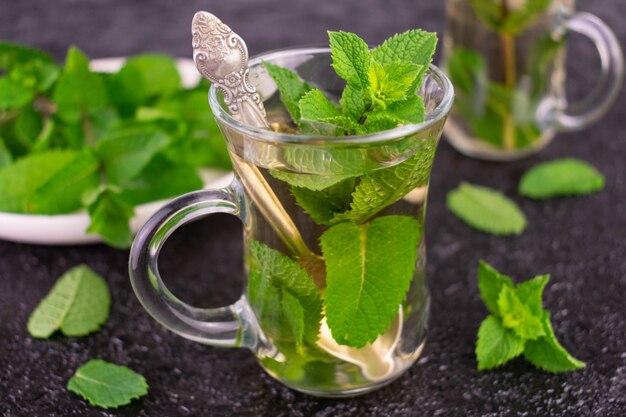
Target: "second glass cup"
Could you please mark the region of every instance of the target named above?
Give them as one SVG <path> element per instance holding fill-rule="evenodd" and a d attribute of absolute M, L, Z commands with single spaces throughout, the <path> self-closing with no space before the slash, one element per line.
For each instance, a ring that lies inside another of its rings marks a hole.
<path fill-rule="evenodd" d="M 287 117 L 274 83 L 261 64 L 263 60 L 295 71 L 300 77 L 331 95 L 340 93 L 344 83 L 331 68 L 331 56 L 328 48 L 303 48 L 269 53 L 250 61 L 250 78 L 264 103 L 272 131 L 245 125 L 230 117 L 213 86 L 208 100 L 224 135 L 235 170 L 235 180 L 226 188 L 195 192 L 176 199 L 157 212 L 139 232 L 131 250 L 130 271 L 133 288 L 146 310 L 161 324 L 184 337 L 210 345 L 250 348 L 268 373 L 290 387 L 312 395 L 336 397 L 366 393 L 396 379 L 417 359 L 424 345 L 429 299 L 425 279 L 424 223 L 427 191 L 433 159 L 454 96 L 450 81 L 433 65 L 425 76 L 420 93 L 426 108 L 425 122 L 366 135 L 336 137 L 296 135 L 284 128 Z M 180 226 L 202 216 L 220 212 L 239 216 L 244 226 L 246 283 L 244 294 L 236 304 L 218 309 L 197 309 L 179 300 L 165 286 L 158 272 L 158 255 L 166 239 Z"/>
<path fill-rule="evenodd" d="M 624 70 L 621 48 L 613 32 L 598 18 L 588 13 L 574 13 L 574 0 L 446 0 L 446 31 L 444 39 L 444 66 L 455 87 L 457 95 L 454 108 L 445 131 L 446 137 L 453 146 L 466 155 L 489 160 L 511 160 L 527 156 L 543 148 L 554 136 L 556 132 L 581 129 L 598 120 L 610 107 L 619 92 Z M 601 58 L 601 68 L 596 71 L 598 81 L 595 89 L 583 101 L 567 104 L 565 90 L 565 44 L 568 32 L 576 32 L 588 37 L 595 45 Z"/>

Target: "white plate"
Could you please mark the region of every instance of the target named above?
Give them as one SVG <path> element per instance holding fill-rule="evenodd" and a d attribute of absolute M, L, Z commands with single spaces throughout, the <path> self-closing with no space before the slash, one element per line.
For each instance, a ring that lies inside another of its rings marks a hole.
<path fill-rule="evenodd" d="M 72 214 L 54 215 L 35 215 L 6 213 L 0 212 L 0 239 L 24 243 L 54 245 L 64 245 L 94 243 L 103 241 L 98 235 L 85 233 L 90 222 L 88 214 L 83 210 Z M 207 169 L 200 172 L 205 188 L 219 188 L 227 186 L 233 178 L 232 172 L 215 169 Z M 131 220 L 131 228 L 134 233 L 167 201 L 156 201 L 135 207 L 135 215 Z M 181 74 L 182 82 L 185 87 L 193 87 L 200 79 L 200 75 L 196 70 L 193 61 L 186 59 L 177 59 L 177 65 Z M 108 58 L 91 61 L 92 70 L 103 72 L 110 72 L 117 71 L 123 64 L 125 58 Z"/>

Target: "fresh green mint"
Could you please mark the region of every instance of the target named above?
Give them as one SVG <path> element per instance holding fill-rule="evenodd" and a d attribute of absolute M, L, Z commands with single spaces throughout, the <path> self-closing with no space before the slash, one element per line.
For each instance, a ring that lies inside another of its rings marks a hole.
<path fill-rule="evenodd" d="M 543 291 L 549 279 L 549 275 L 542 275 L 515 285 L 510 278 L 501 274 L 482 260 L 478 269 L 478 285 L 482 299 L 491 313 L 480 325 L 476 347 L 476 354 L 479 370 L 485 370 L 497 367 L 522 354 L 529 362 L 542 369 L 552 372 L 561 372 L 575 370 L 584 367 L 584 363 L 574 358 L 558 343 L 551 325 L 549 313 L 543 309 L 542 302 Z"/>
<path fill-rule="evenodd" d="M 30 214 L 63 214 L 85 209 L 93 216 L 88 231 L 100 234 L 105 242 L 120 248 L 129 247 L 131 240 L 128 223 L 135 205 L 167 198 L 201 188 L 203 183 L 197 172 L 202 167 L 230 168 L 230 162 L 222 137 L 206 102 L 206 82 L 190 89 L 184 89 L 174 60 L 168 56 L 149 54 L 129 58 L 118 73 L 106 74 L 93 72 L 85 55 L 75 47 L 69 48 L 64 67 L 57 66 L 51 57 L 41 51 L 6 42 L 0 42 L 0 178 L 0 211 Z"/>
<path fill-rule="evenodd" d="M 585 195 L 601 190 L 604 186 L 605 181 L 603 175 L 596 170 L 593 166 L 583 161 L 572 158 L 566 158 L 542 163 L 535 166 L 524 174 L 520 180 L 519 189 L 519 194 L 535 199 L 545 199 L 558 196 Z"/>
<path fill-rule="evenodd" d="M 383 216 L 363 225 L 357 225 L 353 223 L 342 223 L 329 228 L 321 237 L 321 246 L 326 265 L 325 311 L 328 325 L 334 338 L 338 343 L 358 348 L 372 342 L 387 329 L 398 314 L 399 306 L 403 301 L 413 277 L 418 246 L 421 236 L 420 224 L 411 216 Z"/>
<path fill-rule="evenodd" d="M 450 211 L 469 225 L 481 231 L 498 235 L 506 235 L 519 234 L 526 228 L 527 222 L 526 217 L 515 203 L 500 193 L 489 188 L 466 183 L 462 183 L 458 188 L 449 192 L 446 199 L 447 206 Z"/>
<path fill-rule="evenodd" d="M 86 266 L 80 265 L 69 270 L 59 279 L 48 295 L 44 298 L 30 315 L 27 327 L 29 332 L 33 337 L 42 338 L 49 338 L 55 331 L 59 330 L 67 336 L 83 336 L 98 330 L 108 320 L 110 304 L 110 293 L 105 280 Z"/>
<path fill-rule="evenodd" d="M 148 384 L 143 376 L 126 367 L 116 365 L 100 360 L 91 360 L 80 367 L 71 378 L 68 383 L 67 389 L 77 394 L 86 400 L 92 405 L 104 408 L 116 408 L 120 406 L 128 404 L 134 399 L 144 396 L 148 393 Z"/>
<path fill-rule="evenodd" d="M 547 9 L 552 4 L 552 0 L 525 0 L 521 2 L 517 2 L 520 7 L 507 7 L 507 3 L 513 3 L 507 0 L 470 0 L 470 3 L 478 17 L 492 30 L 498 33 L 512 35 L 517 35 L 524 30 L 537 19 L 537 17 Z"/>

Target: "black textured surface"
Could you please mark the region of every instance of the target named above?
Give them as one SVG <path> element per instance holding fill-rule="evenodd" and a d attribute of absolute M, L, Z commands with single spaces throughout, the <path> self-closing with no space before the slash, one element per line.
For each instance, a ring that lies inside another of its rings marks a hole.
<path fill-rule="evenodd" d="M 98 245 L 78 247 L 42 247 L 0 242 L 0 415 L 5 416 L 319 416 L 622 416 L 626 414 L 626 235 L 626 95 L 622 92 L 616 104 L 602 122 L 582 132 L 562 135 L 539 155 L 510 164 L 487 163 L 464 158 L 442 142 L 437 156 L 431 185 L 428 219 L 428 274 L 433 303 L 428 340 L 423 357 L 401 379 L 373 394 L 348 400 L 320 400 L 290 391 L 266 376 L 247 350 L 209 348 L 174 336 L 148 318 L 133 294 L 126 273 L 127 253 Z M 326 28 L 356 31 L 375 44 L 394 32 L 417 26 L 443 32 L 443 3 L 438 1 L 343 1 L 293 2 L 275 0 L 243 1 L 186 1 L 22 0 L 18 2 L 0 2 L 0 38 L 42 46 L 61 58 L 68 44 L 77 44 L 95 58 L 157 50 L 189 57 L 189 23 L 195 9 L 212 10 L 246 38 L 252 52 L 305 43 L 324 42 Z M 473 348 L 478 325 L 487 313 L 477 293 L 475 269 L 480 257 L 519 280 L 541 273 L 553 274 L 544 298 L 560 340 L 574 355 L 588 363 L 586 370 L 557 376 L 541 372 L 519 359 L 494 372 L 476 372 Z M 240 227 L 235 219 L 215 217 L 178 232 L 166 249 L 162 266 L 176 294 L 201 306 L 216 306 L 236 300 L 241 289 Z M 24 327 L 30 312 L 63 271 L 83 261 L 107 278 L 113 299 L 111 319 L 100 332 L 85 338 L 56 337 L 46 341 L 30 339 Z M 511 238 L 492 237 L 469 229 L 444 209 L 444 194 L 463 180 L 498 188 L 517 201 L 530 220 L 525 234 Z M 537 162 L 563 156 L 581 157 L 598 167 L 608 177 L 605 190 L 592 196 L 535 202 L 518 197 L 514 191 L 522 172 Z M 64 388 L 73 371 L 84 362 L 95 357 L 127 365 L 146 376 L 151 394 L 131 405 L 110 412 L 93 408 Z M 579 56 L 569 67 L 571 88 L 577 97 L 593 82 L 596 59 L 591 47 L 576 39 L 570 54 Z M 579 1 L 579 8 L 596 13 L 617 31 L 623 45 L 626 41 L 626 4 L 621 0 Z"/>

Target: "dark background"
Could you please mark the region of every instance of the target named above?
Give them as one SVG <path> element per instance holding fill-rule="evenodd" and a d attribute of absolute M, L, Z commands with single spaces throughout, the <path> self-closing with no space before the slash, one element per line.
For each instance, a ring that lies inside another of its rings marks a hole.
<path fill-rule="evenodd" d="M 582 132 L 561 135 L 540 154 L 518 162 L 504 164 L 481 162 L 461 156 L 442 140 L 433 171 L 428 212 L 428 277 L 433 299 L 427 348 L 417 364 L 395 383 L 367 396 L 344 400 L 316 399 L 291 391 L 265 375 L 247 350 L 209 348 L 177 337 L 152 321 L 140 306 L 131 289 L 126 270 L 127 253 L 98 245 L 75 247 L 46 247 L 0 242 L 0 415 L 5 416 L 319 416 L 622 416 L 626 414 L 626 239 L 626 95 L 622 92 L 612 110 L 601 122 Z M 444 9 L 442 1 L 356 0 L 280 1 L 64 0 L 0 0 L 0 39 L 31 44 L 53 53 L 61 61 L 69 44 L 77 45 L 93 58 L 159 51 L 190 58 L 190 22 L 194 12 L 202 8 L 217 14 L 246 40 L 251 54 L 279 47 L 326 42 L 326 29 L 354 31 L 374 45 L 396 32 L 419 26 L 443 35 Z M 481 257 L 519 281 L 543 272 L 553 275 L 545 294 L 545 306 L 551 311 L 558 338 L 569 351 L 589 365 L 582 371 L 558 375 L 541 372 L 519 359 L 495 371 L 477 373 L 473 350 L 478 326 L 487 313 L 479 297 L 476 284 L 476 265 Z M 235 219 L 220 216 L 208 219 L 176 234 L 165 250 L 161 267 L 176 295 L 199 306 L 218 306 L 235 301 L 241 291 L 241 227 Z M 86 338 L 55 337 L 47 341 L 30 339 L 25 328 L 28 315 L 64 271 L 79 263 L 86 263 L 107 278 L 113 295 L 111 318 L 101 331 Z M 474 232 L 446 211 L 443 198 L 462 180 L 497 188 L 516 200 L 529 219 L 529 227 L 520 237 L 502 238 Z M 564 156 L 579 157 L 597 166 L 607 177 L 606 189 L 593 196 L 536 202 L 519 197 L 515 190 L 521 174 L 535 163 Z M 150 395 L 128 406 L 107 412 L 91 407 L 64 388 L 75 369 L 93 357 L 129 366 L 144 375 L 150 384 Z M 568 69 L 570 96 L 579 97 L 594 83 L 598 62 L 595 50 L 585 41 L 573 36 Z M 622 44 L 626 43 L 626 4 L 623 0 L 579 1 L 579 8 L 597 14 L 616 30 Z"/>

